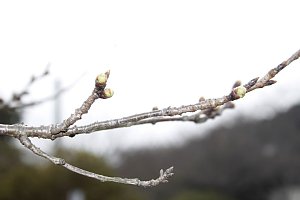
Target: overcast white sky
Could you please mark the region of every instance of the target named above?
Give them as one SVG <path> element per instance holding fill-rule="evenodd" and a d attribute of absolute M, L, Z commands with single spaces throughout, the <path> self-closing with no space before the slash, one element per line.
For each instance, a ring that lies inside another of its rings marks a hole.
<path fill-rule="evenodd" d="M 26 100 L 38 99 L 54 93 L 54 80 L 59 79 L 65 87 L 78 79 L 77 84 L 62 97 L 62 118 L 66 117 L 83 102 L 92 90 L 95 76 L 99 73 L 111 68 L 111 76 L 107 85 L 115 90 L 115 95 L 112 99 L 95 102 L 89 114 L 78 124 L 86 124 L 94 121 L 120 117 L 151 110 L 153 106 L 164 107 L 195 103 L 200 97 L 215 98 L 227 94 L 236 79 L 246 82 L 255 77 L 264 75 L 267 71 L 291 55 L 300 48 L 299 41 L 300 30 L 299 23 L 299 1 L 241 1 L 235 0 L 189 1 L 163 0 L 141 1 L 32 1 L 0 1 L 0 38 L 1 96 L 9 97 L 12 91 L 17 91 L 23 88 L 31 75 L 42 73 L 49 61 L 51 75 L 31 88 L 31 95 Z M 108 152 L 112 149 L 121 148 L 181 143 L 190 133 L 183 134 L 181 130 L 201 130 L 205 127 L 192 124 L 169 124 L 122 129 L 64 139 L 65 144 L 94 150 L 102 154 Z M 238 103 L 236 111 L 230 111 L 222 117 L 227 120 L 239 113 L 256 117 L 267 117 L 272 115 L 273 109 L 280 110 L 288 107 L 300 100 L 299 87 L 300 62 L 296 61 L 276 78 L 278 84 L 266 89 L 255 92 Z M 24 122 L 29 125 L 49 124 L 54 122 L 53 101 L 42 106 L 26 110 Z M 46 146 L 53 142 L 39 142 L 35 140 L 39 145 Z M 219 123 L 219 120 L 208 123 L 207 128 Z M 84 78 L 77 79 L 84 73 Z"/>

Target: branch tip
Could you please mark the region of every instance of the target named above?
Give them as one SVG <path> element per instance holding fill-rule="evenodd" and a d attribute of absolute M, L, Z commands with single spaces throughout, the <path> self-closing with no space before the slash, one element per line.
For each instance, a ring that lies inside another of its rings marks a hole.
<path fill-rule="evenodd" d="M 269 86 L 274 84 L 278 82 L 275 80 L 269 80 L 266 82 L 266 86 Z"/>
<path fill-rule="evenodd" d="M 99 74 L 96 78 L 95 82 L 95 86 L 98 88 L 102 89 L 105 88 L 106 84 L 110 74 L 110 70 L 109 70 L 104 73 Z"/>
<path fill-rule="evenodd" d="M 258 82 L 259 78 L 260 77 L 255 77 L 257 78 L 254 78 L 248 82 L 248 83 L 243 86 L 247 89 L 248 89 L 252 87 Z"/>
<path fill-rule="evenodd" d="M 232 88 L 235 88 L 241 85 L 243 83 L 239 80 L 238 80 L 233 84 Z"/>

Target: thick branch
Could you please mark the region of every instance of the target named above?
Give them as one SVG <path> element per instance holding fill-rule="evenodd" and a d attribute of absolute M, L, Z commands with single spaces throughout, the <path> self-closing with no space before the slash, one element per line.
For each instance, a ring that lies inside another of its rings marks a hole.
<path fill-rule="evenodd" d="M 68 136 L 74 136 L 77 134 L 89 133 L 97 131 L 131 126 L 145 123 L 147 122 L 139 122 L 142 120 L 155 118 L 155 123 L 159 122 L 159 120 L 166 121 L 165 117 L 167 116 L 172 117 L 176 115 L 178 116 L 184 113 L 193 112 L 200 110 L 214 109 L 229 102 L 241 98 L 237 96 L 233 91 L 228 95 L 215 99 L 207 99 L 195 104 L 178 107 L 170 107 L 159 110 L 155 110 L 150 112 L 143 113 L 121 118 L 97 122 L 87 125 L 82 126 L 78 126 L 69 127 L 81 118 L 82 114 L 86 113 L 96 98 L 96 94 L 93 90 L 92 94 L 79 109 L 61 124 L 55 126 L 25 127 L 28 137 L 36 137 L 48 139 L 55 139 L 59 137 Z M 290 58 L 283 62 L 275 68 L 271 70 L 261 79 L 257 78 L 252 79 L 246 84 L 242 87 L 246 88 L 245 92 L 248 93 L 256 89 L 271 85 L 275 83 L 275 81 L 271 79 L 293 61 L 299 58 L 300 54 L 300 50 L 293 54 Z M 16 130 L 14 125 L 0 125 L 0 134 L 10 135 L 13 136 Z M 78 110 L 80 114 L 76 114 Z M 153 123 L 150 119 L 149 123 Z"/>

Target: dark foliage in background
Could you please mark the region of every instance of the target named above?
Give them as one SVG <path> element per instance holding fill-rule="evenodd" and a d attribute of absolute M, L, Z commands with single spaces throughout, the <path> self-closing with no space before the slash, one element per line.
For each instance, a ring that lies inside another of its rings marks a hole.
<path fill-rule="evenodd" d="M 50 199 L 57 199 L 66 200 L 73 190 L 78 190 L 84 193 L 85 199 L 97 199 L 101 198 L 114 200 L 115 199 L 128 199 L 132 200 L 139 199 L 136 193 L 132 191 L 132 189 L 126 186 L 109 183 L 110 184 L 105 184 L 93 180 L 93 181 L 86 177 L 76 175 L 62 168 L 53 167 L 50 163 L 41 166 L 37 165 L 30 165 L 20 162 L 19 157 L 13 157 L 4 159 L 4 162 L 14 162 L 14 165 L 8 167 L 2 166 L 2 160 L 1 163 L 1 168 L 3 167 L 0 172 L 0 199 L 5 199 L 9 200 L 18 199 Z M 103 173 L 113 175 L 113 171 L 100 159 L 94 156 L 89 153 L 61 150 L 57 153 L 60 155 L 67 155 L 70 161 L 77 164 L 85 167 L 88 169 L 94 168 Z M 13 148 L 9 149 L 8 148 L 4 150 L 9 153 L 14 152 L 15 155 L 20 155 L 20 152 Z"/>
<path fill-rule="evenodd" d="M 153 176 L 159 168 L 168 166 L 174 164 L 176 175 L 169 184 L 150 190 L 144 191 L 145 199 L 170 199 L 175 200 L 182 199 L 221 199 L 262 200 L 267 199 L 270 193 L 278 188 L 290 185 L 300 184 L 300 175 L 299 171 L 300 165 L 300 104 L 283 113 L 280 113 L 272 119 L 259 121 L 245 121 L 241 118 L 235 118 L 236 124 L 229 128 L 224 127 L 220 127 L 214 130 L 203 139 L 194 139 L 187 143 L 184 147 L 180 148 L 148 150 L 132 152 L 123 155 L 123 164 L 119 167 L 120 174 L 127 176 L 138 176 L 143 178 L 147 178 Z M 179 198 L 181 194 L 192 195 L 188 198 Z M 202 194 L 213 194 L 213 196 L 202 198 Z"/>
<path fill-rule="evenodd" d="M 18 199 L 46 199 L 57 199 L 66 200 L 73 190 L 78 190 L 83 192 L 85 199 L 91 200 L 94 199 L 106 199 L 110 200 L 123 199 L 128 199 L 132 200 L 139 199 L 136 193 L 132 191 L 132 188 L 112 183 L 106 184 L 93 180 L 92 181 L 88 178 L 83 176 L 79 176 L 62 168 L 54 167 L 49 163 L 41 166 L 37 165 L 33 165 L 19 164 L 9 168 L 5 172 L 1 170 L 0 177 L 1 175 L 0 188 L 0 199 L 5 199 L 9 200 Z M 93 168 L 102 173 L 113 175 L 113 171 L 100 159 L 94 156 L 89 153 L 72 151 L 61 150 L 56 154 L 67 156 L 70 161 L 89 169 Z"/>
<path fill-rule="evenodd" d="M 6 105 L 2 105 L 4 106 L 0 109 L 0 122 L 3 124 L 13 124 L 19 122 L 20 118 L 20 114 L 17 110 L 10 107 Z M 1 103 L 0 105 L 1 107 Z"/>
<path fill-rule="evenodd" d="M 77 190 L 83 192 L 85 199 L 91 200 L 94 199 L 105 199 L 109 200 L 126 199 L 134 200 L 139 199 L 137 193 L 135 192 L 128 186 L 110 183 L 105 184 L 95 180 L 91 180 L 86 177 L 77 175 L 62 168 L 54 166 L 49 162 L 42 165 L 36 165 L 36 163 L 24 162 L 24 158 L 27 158 L 21 150 L 15 147 L 10 137 L 0 136 L 0 199 L 7 200 L 11 200 L 20 199 L 24 200 L 39 199 L 49 199 L 66 200 L 72 191 Z M 113 170 L 100 158 L 87 152 L 66 150 L 62 149 L 57 149 L 56 154 L 67 157 L 66 158 L 71 162 L 87 169 L 92 169 L 97 171 L 97 172 L 113 176 L 114 174 Z M 8 106 L 2 106 L 0 110 L 0 123 L 4 123 L 9 124 L 18 123 L 20 119 L 20 113 Z"/>

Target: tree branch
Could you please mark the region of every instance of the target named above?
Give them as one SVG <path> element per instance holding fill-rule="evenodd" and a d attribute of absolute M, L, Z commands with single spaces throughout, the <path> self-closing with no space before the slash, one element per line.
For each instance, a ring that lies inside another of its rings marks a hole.
<path fill-rule="evenodd" d="M 197 124 L 204 123 L 209 119 L 213 119 L 216 117 L 221 115 L 226 109 L 230 109 L 234 108 L 234 104 L 230 102 L 229 102 L 224 105 L 219 107 L 203 110 L 191 115 L 178 116 L 168 117 L 170 116 L 164 117 L 155 117 L 141 120 L 135 123 L 129 124 L 130 126 L 146 124 L 154 124 L 162 122 L 166 122 L 177 121 L 186 122 L 188 121 L 193 122 Z"/>
<path fill-rule="evenodd" d="M 32 75 L 31 78 L 23 90 L 18 93 L 14 93 L 12 97 L 12 98 L 8 104 L 11 104 L 13 102 L 20 102 L 21 98 L 24 96 L 29 94 L 29 90 L 32 85 L 37 81 L 41 80 L 42 79 L 48 75 L 49 75 L 49 70 L 50 64 L 48 64 L 45 69 L 44 72 L 39 75 Z"/>
<path fill-rule="evenodd" d="M 49 96 L 42 99 L 36 100 L 29 102 L 25 103 L 23 102 L 19 105 L 13 106 L 9 106 L 13 109 L 23 109 L 29 107 L 36 106 L 49 101 L 53 100 L 57 98 L 64 93 L 69 90 L 76 85 L 83 75 L 82 75 L 75 80 L 77 81 L 75 81 L 69 85 L 58 90 L 53 94 Z M 1 105 L 0 108 L 1 110 Z"/>
<path fill-rule="evenodd" d="M 63 159 L 54 157 L 47 154 L 31 143 L 29 137 L 35 137 L 49 139 L 53 140 L 60 137 L 68 136 L 72 137 L 78 134 L 89 133 L 104 130 L 125 127 L 150 123 L 154 124 L 159 122 L 172 121 L 191 121 L 197 123 L 202 123 L 221 114 L 225 109 L 233 107 L 232 101 L 242 98 L 248 93 L 257 89 L 272 85 L 277 82 L 273 79 L 277 74 L 292 62 L 300 57 L 300 50 L 299 50 L 288 59 L 269 71 L 268 73 L 261 78 L 255 78 L 243 85 L 239 82 L 235 83 L 230 93 L 222 97 L 214 99 L 205 99 L 201 98 L 199 102 L 194 104 L 177 107 L 169 107 L 162 109 L 154 109 L 150 112 L 141 113 L 121 118 L 97 122 L 83 126 L 75 126 L 74 124 L 81 119 L 83 115 L 87 113 L 95 101 L 100 98 L 104 99 L 112 97 L 113 91 L 105 87 L 109 76 L 109 71 L 99 75 L 96 79 L 94 88 L 91 95 L 87 99 L 78 109 L 60 124 L 34 127 L 35 126 L 27 126 L 23 124 L 18 124 L 10 125 L 0 124 L 0 135 L 5 135 L 17 138 L 23 145 L 34 153 L 49 160 L 55 164 L 60 165 L 74 172 L 103 181 L 109 181 L 146 187 L 153 186 L 166 182 L 169 177 L 173 175 L 173 166 L 165 171 L 161 170 L 159 178 L 148 181 L 141 181 L 138 179 L 131 179 L 115 177 L 108 177 L 83 170 L 67 163 Z M 188 115 L 181 115 L 186 113 L 195 113 Z"/>
<path fill-rule="evenodd" d="M 151 187 L 159 185 L 161 183 L 165 183 L 169 181 L 167 179 L 173 175 L 173 167 L 168 168 L 166 171 L 160 170 L 160 176 L 156 179 L 154 179 L 146 181 L 142 181 L 136 178 L 130 179 L 129 178 L 111 177 L 98 174 L 79 168 L 68 163 L 63 159 L 52 156 L 46 153 L 39 148 L 34 145 L 31 141 L 26 135 L 27 134 L 22 133 L 18 139 L 26 148 L 30 150 L 35 154 L 39 156 L 43 157 L 47 159 L 53 163 L 64 167 L 69 170 L 87 177 L 93 178 L 98 180 L 102 182 L 113 182 L 133 185 L 147 187 Z"/>
<path fill-rule="evenodd" d="M 88 113 L 89 110 L 96 99 L 101 98 L 109 98 L 113 95 L 113 91 L 109 94 L 105 93 L 109 90 L 105 90 L 106 85 L 110 72 L 108 71 L 103 74 L 101 74 L 96 78 L 95 85 L 94 89 L 92 93 L 88 98 L 81 106 L 80 108 L 76 109 L 74 114 L 71 114 L 69 118 L 66 119 L 61 123 L 51 127 L 50 132 L 50 133 L 54 135 L 59 133 L 62 132 L 66 132 L 68 128 L 72 125 L 77 121 L 81 119 L 82 115 Z"/>

